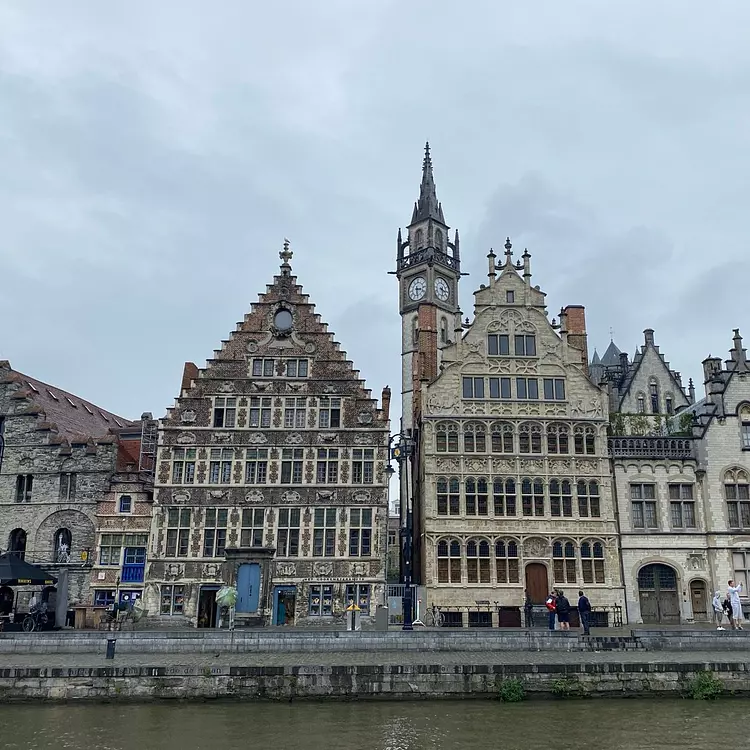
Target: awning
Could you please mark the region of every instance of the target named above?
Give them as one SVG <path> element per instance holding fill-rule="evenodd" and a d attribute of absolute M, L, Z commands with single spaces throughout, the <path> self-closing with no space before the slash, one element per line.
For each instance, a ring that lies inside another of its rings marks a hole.
<path fill-rule="evenodd" d="M 0 585 L 16 586 L 21 585 L 33 585 L 50 586 L 58 582 L 56 578 L 40 567 L 27 562 L 17 555 L 11 552 L 0 555 Z"/>

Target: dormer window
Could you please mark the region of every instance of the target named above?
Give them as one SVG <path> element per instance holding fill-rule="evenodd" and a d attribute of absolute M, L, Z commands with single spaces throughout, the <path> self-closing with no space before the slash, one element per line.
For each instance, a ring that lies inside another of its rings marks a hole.
<path fill-rule="evenodd" d="M 304 378 L 308 376 L 308 359 L 292 359 L 286 360 L 285 367 L 285 372 L 287 377 L 296 378 Z"/>
<path fill-rule="evenodd" d="M 489 334 L 487 338 L 488 348 L 488 355 L 493 356 L 505 356 L 509 355 L 509 334 Z"/>
<path fill-rule="evenodd" d="M 256 358 L 252 360 L 252 375 L 255 377 L 273 377 L 274 373 L 274 359 L 268 359 Z"/>
<path fill-rule="evenodd" d="M 536 341 L 534 335 L 515 335 L 514 339 L 515 347 L 515 356 L 536 356 Z"/>
<path fill-rule="evenodd" d="M 507 290 L 506 293 L 506 302 L 509 303 L 514 303 L 515 301 L 515 295 L 513 290 Z"/>

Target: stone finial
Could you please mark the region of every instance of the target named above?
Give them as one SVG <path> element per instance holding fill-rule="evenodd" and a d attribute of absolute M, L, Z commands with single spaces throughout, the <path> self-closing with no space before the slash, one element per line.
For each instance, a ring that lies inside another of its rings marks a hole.
<path fill-rule="evenodd" d="M 487 255 L 488 261 L 488 266 L 489 268 L 488 277 L 493 280 L 496 276 L 496 269 L 495 260 L 496 256 L 492 247 Z"/>
<path fill-rule="evenodd" d="M 283 250 L 279 252 L 279 256 L 282 261 L 282 266 L 290 266 L 290 262 L 293 256 L 293 252 L 290 248 L 290 241 L 285 238 L 284 241 Z"/>
<path fill-rule="evenodd" d="M 513 255 L 512 250 L 512 244 L 508 236 L 506 242 L 504 246 L 505 247 L 506 265 L 512 268 L 513 266 L 512 255 Z"/>

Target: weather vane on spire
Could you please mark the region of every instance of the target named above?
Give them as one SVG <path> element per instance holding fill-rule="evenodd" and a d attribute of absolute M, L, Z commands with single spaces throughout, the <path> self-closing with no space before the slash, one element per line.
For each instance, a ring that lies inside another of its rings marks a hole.
<path fill-rule="evenodd" d="M 284 243 L 283 250 L 279 252 L 279 256 L 282 261 L 284 265 L 288 265 L 293 256 L 293 253 L 290 249 L 290 241 L 285 238 Z"/>

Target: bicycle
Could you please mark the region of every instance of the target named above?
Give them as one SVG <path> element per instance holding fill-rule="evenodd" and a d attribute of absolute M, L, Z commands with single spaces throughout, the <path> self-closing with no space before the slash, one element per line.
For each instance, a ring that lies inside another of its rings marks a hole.
<path fill-rule="evenodd" d="M 427 611 L 425 618 L 427 626 L 432 627 L 440 627 L 444 626 L 445 620 L 445 616 L 436 605 L 432 605 Z"/>
<path fill-rule="evenodd" d="M 30 612 L 25 616 L 22 622 L 22 628 L 24 632 L 32 632 L 36 630 L 41 630 L 49 623 L 49 618 L 46 611 L 46 607 L 35 606 L 31 608 Z"/>

